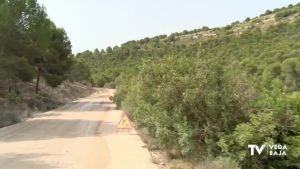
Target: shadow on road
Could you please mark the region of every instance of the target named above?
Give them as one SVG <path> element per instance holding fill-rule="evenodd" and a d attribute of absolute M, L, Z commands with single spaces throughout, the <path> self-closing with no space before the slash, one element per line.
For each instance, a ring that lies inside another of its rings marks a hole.
<path fill-rule="evenodd" d="M 52 119 L 34 119 L 36 120 L 29 121 L 12 126 L 7 127 L 0 129 L 0 142 L 8 142 L 25 141 L 42 140 L 46 140 L 58 138 L 69 138 L 88 137 L 92 137 L 101 134 L 98 130 L 100 126 L 105 125 L 105 128 L 111 129 L 113 130 L 106 131 L 105 134 L 114 134 L 114 128 L 115 128 L 114 124 L 108 123 L 102 124 L 102 121 L 84 120 L 74 120 Z"/>
<path fill-rule="evenodd" d="M 48 164 L 40 160 L 37 160 L 38 158 L 46 156 L 51 156 L 47 154 L 38 154 L 34 153 L 28 154 L 20 154 L 10 153 L 6 154 L 0 155 L 0 159 L 1 169 L 4 165 L 6 169 L 19 168 L 17 167 L 22 166 L 22 169 L 34 169 L 32 168 L 41 169 L 50 169 L 55 168 L 57 167 L 52 164 Z"/>
<path fill-rule="evenodd" d="M 104 111 L 115 110 L 116 108 L 115 104 L 113 102 L 105 101 L 101 101 L 97 102 L 93 101 L 74 101 L 76 102 L 72 102 L 63 106 L 62 106 L 50 111 L 51 113 L 60 112 L 60 113 L 65 112 L 83 112 L 96 111 L 100 111 L 98 112 Z"/>
<path fill-rule="evenodd" d="M 104 122 L 99 120 L 99 116 L 105 116 L 106 113 L 113 113 L 116 108 L 115 104 L 107 99 L 100 99 L 98 95 L 98 97 L 89 97 L 75 101 L 48 112 L 40 114 L 35 118 L 18 124 L 2 128 L 0 128 L 0 143 L 3 142 L 29 141 L 38 140 L 46 140 L 58 138 L 69 138 L 88 137 L 92 137 L 101 134 L 114 134 L 115 130 L 115 125 L 110 123 Z M 100 126 L 105 128 L 105 132 L 103 131 L 98 132 Z"/>

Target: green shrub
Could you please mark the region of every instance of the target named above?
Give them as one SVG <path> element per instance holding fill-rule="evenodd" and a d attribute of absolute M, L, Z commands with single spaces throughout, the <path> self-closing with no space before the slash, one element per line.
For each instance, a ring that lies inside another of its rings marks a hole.
<path fill-rule="evenodd" d="M 259 100 L 256 105 L 256 113 L 250 114 L 250 121 L 243 123 L 237 125 L 233 133 L 223 136 L 218 143 L 224 153 L 230 156 L 234 159 L 239 159 L 240 164 L 246 169 L 257 168 L 263 168 L 267 166 L 273 168 L 292 168 L 297 166 L 297 164 L 300 160 L 300 149 L 298 148 L 300 145 L 299 137 L 300 129 L 300 120 L 299 116 L 300 108 L 300 103 L 299 98 L 287 97 L 283 90 L 283 86 L 278 80 L 272 81 L 272 92 L 265 94 L 265 97 Z M 247 148 L 247 144 L 256 144 L 260 145 L 265 144 L 284 144 L 288 145 L 288 152 L 286 157 L 272 157 L 262 153 L 260 156 L 251 156 Z"/>
<path fill-rule="evenodd" d="M 117 105 L 128 112 L 138 127 L 146 128 L 149 134 L 161 148 L 163 148 L 175 157 L 196 157 L 202 159 L 209 158 L 213 159 L 219 156 L 228 156 L 239 163 L 242 168 L 251 168 L 251 161 L 258 168 L 293 168 L 298 158 L 299 135 L 297 127 L 299 119 L 299 109 L 295 108 L 298 104 L 296 100 L 290 98 L 292 92 L 300 92 L 298 69 L 300 26 L 300 20 L 275 24 L 267 29 L 259 30 L 260 25 L 265 18 L 255 17 L 252 22 L 245 24 L 248 28 L 243 31 L 241 35 L 237 36 L 231 25 L 226 27 L 206 30 L 216 32 L 216 36 L 201 39 L 195 43 L 187 39 L 187 43 L 177 44 L 180 39 L 173 43 L 165 39 L 155 38 L 123 44 L 109 53 L 105 52 L 90 55 L 82 53 L 82 59 L 88 64 L 91 70 L 95 84 L 103 84 L 115 81 L 117 90 L 114 99 Z M 248 150 L 245 143 L 253 141 L 257 143 L 272 142 L 288 142 L 291 146 L 291 156 L 284 160 L 275 160 L 264 157 L 260 159 L 247 156 Z M 286 9 L 284 8 L 274 10 L 278 17 L 285 17 L 293 14 L 296 7 Z M 174 33 L 173 36 L 178 36 L 183 33 Z M 265 13 L 270 14 L 271 10 Z"/>
<path fill-rule="evenodd" d="M 108 82 L 110 83 L 105 83 L 104 86 L 104 88 L 115 89 L 116 87 L 116 86 L 115 82 Z"/>
<path fill-rule="evenodd" d="M 288 9 L 281 11 L 275 14 L 275 19 L 278 20 L 282 19 L 282 18 L 290 16 L 298 12 L 296 11 L 298 10 L 292 9 Z"/>
<path fill-rule="evenodd" d="M 15 91 L 10 91 L 12 92 L 7 93 L 6 97 L 8 100 L 9 101 L 15 103 L 19 103 L 23 101 L 21 100 L 23 100 L 21 95 L 19 95 L 21 94 Z"/>
<path fill-rule="evenodd" d="M 271 10 L 266 10 L 265 15 L 269 15 L 273 13 Z"/>
<path fill-rule="evenodd" d="M 156 150 L 160 149 L 160 148 L 156 140 L 156 139 L 151 136 L 150 135 L 150 134 L 147 128 L 140 128 L 142 129 L 138 129 L 138 133 L 141 138 L 146 145 L 147 143 L 147 147 L 150 151 L 154 150 Z"/>
<path fill-rule="evenodd" d="M 142 66 L 140 73 L 134 82 L 137 84 L 129 86 L 128 92 L 122 105 L 124 109 L 130 113 L 138 126 L 148 128 L 153 137 L 156 137 L 161 146 L 169 150 L 176 150 L 175 157 L 196 152 L 200 148 L 204 150 L 203 155 L 208 154 L 213 155 L 218 152 L 218 148 L 215 143 L 218 139 L 218 133 L 232 130 L 234 126 L 244 119 L 246 114 L 241 113 L 247 108 L 248 100 L 253 97 L 254 92 L 251 86 L 251 80 L 243 76 L 243 74 L 237 75 L 230 74 L 229 71 L 225 73 L 222 66 L 216 62 L 210 63 L 210 69 L 204 64 L 197 63 L 194 59 L 184 57 L 170 56 L 156 61 L 146 60 Z M 217 118 L 222 116 L 222 119 Z"/>
<path fill-rule="evenodd" d="M 244 21 L 244 22 L 248 22 L 251 21 L 251 18 L 247 17 Z"/>

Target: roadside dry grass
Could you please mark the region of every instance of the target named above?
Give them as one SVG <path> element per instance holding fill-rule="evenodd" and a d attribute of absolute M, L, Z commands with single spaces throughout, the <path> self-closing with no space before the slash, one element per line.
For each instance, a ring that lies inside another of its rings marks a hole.
<path fill-rule="evenodd" d="M 173 160 L 168 164 L 168 168 L 166 169 L 239 169 L 237 163 L 228 158 L 217 158 L 217 159 L 198 162 L 198 164 L 196 164 L 183 160 Z"/>
<path fill-rule="evenodd" d="M 7 89 L 3 87 L 0 93 L 2 93 L 0 101 L 0 127 L 9 125 L 23 121 L 26 118 L 31 117 L 35 114 L 48 111 L 53 109 L 59 106 L 70 102 L 76 99 L 90 95 L 94 90 L 91 86 L 80 84 L 82 83 L 74 82 L 72 83 L 68 81 L 63 82 L 61 85 L 56 88 L 49 87 L 42 81 L 40 86 L 40 90 L 39 94 L 35 94 L 34 89 L 34 82 L 22 83 L 24 82 L 17 82 L 15 83 L 13 91 L 9 93 L 6 91 Z"/>
<path fill-rule="evenodd" d="M 168 169 L 195 169 L 191 163 L 183 161 L 184 160 L 174 160 L 170 162 Z"/>
<path fill-rule="evenodd" d="M 240 169 L 235 161 L 230 160 L 232 159 L 222 157 L 222 158 L 215 159 L 213 160 L 209 160 L 201 162 L 200 163 L 196 165 L 195 169 Z"/>

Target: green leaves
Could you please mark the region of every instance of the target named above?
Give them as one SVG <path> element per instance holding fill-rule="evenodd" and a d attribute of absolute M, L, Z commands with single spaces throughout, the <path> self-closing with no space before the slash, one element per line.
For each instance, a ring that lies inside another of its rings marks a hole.
<path fill-rule="evenodd" d="M 292 167 L 296 161 L 299 161 L 299 156 L 295 153 L 300 151 L 298 150 L 299 143 L 295 140 L 299 139 L 300 129 L 298 124 L 299 120 L 299 112 L 300 101 L 292 97 L 287 97 L 283 90 L 282 83 L 278 80 L 273 80 L 272 83 L 271 91 L 266 90 L 261 99 L 257 101 L 255 108 L 249 116 L 249 120 L 250 121 L 238 124 L 232 133 L 222 136 L 218 144 L 221 148 L 223 152 L 235 158 L 240 158 L 240 163 L 246 166 L 252 164 L 260 168 L 267 165 L 268 167 L 283 168 Z M 291 152 L 284 158 L 276 157 L 272 157 L 265 155 L 250 157 L 247 149 L 246 148 L 248 144 L 268 145 L 269 144 L 286 144 Z M 276 162 L 268 163 L 272 158 L 276 159 Z"/>
<path fill-rule="evenodd" d="M 12 79 L 17 78 L 24 81 L 28 81 L 32 80 L 35 74 L 33 66 L 29 64 L 25 58 L 15 57 L 0 58 L 0 72 L 4 74 L 0 75 L 0 79 Z"/>
<path fill-rule="evenodd" d="M 148 127 L 155 131 L 153 136 L 158 139 L 161 146 L 166 147 L 178 146 L 182 154 L 186 155 L 197 151 L 197 149 L 206 149 L 208 154 L 214 155 L 218 149 L 216 143 L 220 133 L 229 131 L 237 124 L 246 117 L 241 112 L 247 107 L 246 104 L 249 99 L 253 97 L 253 92 L 251 88 L 251 82 L 247 78 L 247 84 L 243 76 L 239 75 L 230 76 L 231 71 L 225 73 L 222 66 L 216 62 L 200 62 L 195 59 L 191 58 L 176 56 L 167 56 L 157 60 L 144 60 L 143 64 L 140 68 L 140 72 L 137 77 L 133 77 L 132 85 L 125 88 L 118 88 L 117 97 L 127 89 L 125 98 L 122 107 L 131 112 L 132 116 L 136 123 L 143 127 Z M 207 146 L 195 146 L 198 144 Z M 121 85 L 127 84 L 123 82 Z M 237 76 L 238 79 L 234 80 Z"/>
<path fill-rule="evenodd" d="M 66 73 L 71 64 L 69 56 L 71 53 L 71 44 L 64 30 L 56 27 L 54 23 L 48 18 L 44 8 L 37 3 L 36 0 L 12 0 L 8 1 L 6 0 L 1 2 L 0 7 L 0 59 L 1 61 L 0 74 L 7 74 L 8 79 L 15 80 L 29 81 L 33 79 L 35 75 L 45 78 L 49 85 L 56 86 L 60 84 L 65 78 Z M 38 92 L 38 81 L 37 79 L 36 92 Z M 4 79 L 3 75 L 1 75 L 0 79 Z"/>
<path fill-rule="evenodd" d="M 282 64 L 282 70 L 283 74 L 284 82 L 288 89 L 288 90 L 293 91 L 298 89 L 300 85 L 300 58 L 288 58 L 290 59 L 286 59 Z"/>
<path fill-rule="evenodd" d="M 119 106 L 128 111 L 137 125 L 148 129 L 151 136 L 156 138 L 162 146 L 169 150 L 175 147 L 185 156 L 196 154 L 204 158 L 210 157 L 229 156 L 239 161 L 242 168 L 292 168 L 298 159 L 299 133 L 299 88 L 299 54 L 300 20 L 291 18 L 285 20 L 284 18 L 295 14 L 294 10 L 299 11 L 299 4 L 288 8 L 266 12 L 267 17 L 253 18 L 250 23 L 234 23 L 224 28 L 210 29 L 206 27 L 201 29 L 182 33 L 174 33 L 169 36 L 158 36 L 125 43 L 118 47 L 110 47 L 105 50 L 92 52 L 86 51 L 79 54 L 77 58 L 88 65 L 91 70 L 92 78 L 95 84 L 99 86 L 112 82 L 117 84 L 117 92 L 115 100 Z M 287 143 L 291 148 L 288 158 L 271 159 L 266 156 L 259 158 L 249 156 L 247 147 L 249 143 L 257 144 L 272 143 Z M 270 17 L 271 12 L 282 19 L 271 27 L 263 20 Z M 214 36 L 187 39 L 187 37 L 202 33 L 215 34 Z M 259 19 L 262 25 L 256 24 Z"/>
<path fill-rule="evenodd" d="M 68 73 L 68 79 L 72 81 L 78 81 L 80 82 L 85 81 L 89 82 L 91 79 L 91 73 L 88 67 L 84 63 L 74 60 L 70 69 Z"/>

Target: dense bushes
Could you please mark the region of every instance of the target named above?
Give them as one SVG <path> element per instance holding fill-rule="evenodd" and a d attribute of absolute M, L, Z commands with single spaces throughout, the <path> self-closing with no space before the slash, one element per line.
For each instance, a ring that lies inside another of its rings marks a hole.
<path fill-rule="evenodd" d="M 249 121 L 237 125 L 234 131 L 228 135 L 223 136 L 219 142 L 220 147 L 222 148 L 223 152 L 228 153 L 229 156 L 234 156 L 235 159 L 239 158 L 245 169 L 246 168 L 261 168 L 265 166 L 276 168 L 285 168 L 300 167 L 297 163 L 300 159 L 299 157 L 300 151 L 297 147 L 300 145 L 299 138 L 300 126 L 299 121 L 300 103 L 299 96 L 295 97 L 289 97 L 284 92 L 283 86 L 279 80 L 272 80 L 272 87 L 271 91 L 265 91 L 253 107 L 252 112 L 249 117 Z M 260 156 L 250 157 L 248 151 L 244 149 L 249 143 L 262 144 L 277 144 L 279 143 L 288 145 L 288 156 L 284 157 L 271 157 L 266 155 Z"/>
<path fill-rule="evenodd" d="M 89 69 L 84 63 L 74 60 L 72 65 L 68 73 L 68 79 L 72 81 L 78 81 L 76 82 L 80 81 L 78 82 L 87 81 L 89 82 L 91 77 L 91 73 Z"/>
<path fill-rule="evenodd" d="M 150 135 L 158 140 L 161 146 L 169 150 L 173 149 L 177 147 L 183 156 L 195 154 L 201 158 L 223 156 L 227 156 L 239 161 L 243 168 L 262 168 L 266 166 L 277 168 L 288 168 L 297 167 L 297 162 L 300 158 L 299 144 L 300 120 L 299 116 L 300 108 L 299 96 L 292 97 L 287 93 L 283 83 L 278 79 L 272 80 L 270 88 L 263 88 L 263 81 L 259 82 L 249 75 L 245 74 L 242 70 L 237 71 L 222 64 L 215 61 L 211 62 L 201 61 L 192 58 L 173 56 L 169 56 L 158 60 L 145 60 L 142 65 L 139 74 L 128 82 L 122 82 L 130 86 L 119 86 L 118 91 L 126 91 L 127 93 L 121 107 L 130 112 L 133 119 L 139 127 L 145 127 L 150 131 Z M 260 156 L 250 157 L 248 152 L 247 145 L 252 143 L 259 144 L 287 144 L 289 147 L 289 154 L 286 158 L 278 157 Z M 272 161 L 276 158 L 276 162 Z"/>
<path fill-rule="evenodd" d="M 158 140 L 162 147 L 171 150 L 177 149 L 181 152 L 181 156 L 196 156 L 201 158 L 227 156 L 238 161 L 242 168 L 262 168 L 266 167 L 281 168 L 289 168 L 298 167 L 299 155 L 299 115 L 299 96 L 295 95 L 291 97 L 291 93 L 299 91 L 299 57 L 296 53 L 298 43 L 292 39 L 285 40 L 286 36 L 295 36 L 299 30 L 298 21 L 291 25 L 282 25 L 270 28 L 267 32 L 252 31 L 240 37 L 221 37 L 201 44 L 198 49 L 198 55 L 191 55 L 192 50 L 181 50 L 182 56 L 174 55 L 169 55 L 160 59 L 145 59 L 139 69 L 138 75 L 122 75 L 117 81 L 117 101 L 122 104 L 122 108 L 129 111 L 132 117 L 139 126 L 148 128 L 150 135 Z M 289 154 L 287 158 L 278 157 L 260 156 L 250 157 L 247 147 L 250 143 L 261 144 L 287 144 L 289 148 Z"/>
<path fill-rule="evenodd" d="M 300 128 L 299 78 L 300 62 L 299 44 L 300 20 L 285 23 L 283 18 L 280 22 L 266 30 L 252 29 L 243 32 L 238 36 L 232 33 L 238 25 L 233 26 L 228 32 L 225 28 L 220 28 L 217 36 L 188 45 L 178 45 L 174 34 L 168 38 L 162 37 L 146 38 L 142 41 L 132 41 L 106 52 L 85 52 L 78 55 L 78 59 L 88 64 L 92 71 L 92 76 L 102 85 L 111 82 L 116 82 L 117 92 L 114 98 L 118 106 L 127 111 L 136 124 L 144 130 L 159 143 L 159 146 L 166 149 L 172 157 L 193 157 L 198 159 L 207 160 L 221 158 L 237 161 L 242 168 L 300 168 L 299 164 Z M 247 148 L 247 144 L 284 144 L 288 145 L 288 157 L 272 157 L 264 155 L 251 157 Z M 283 9 L 273 10 L 274 14 L 288 12 L 284 10 L 299 10 L 298 5 Z"/>
<path fill-rule="evenodd" d="M 290 16 L 298 12 L 300 10 L 292 9 L 288 9 L 283 11 L 282 11 L 275 14 L 275 18 L 278 20 L 283 18 L 286 17 Z"/>
<path fill-rule="evenodd" d="M 224 71 L 223 67 L 219 64 L 215 62 L 208 63 L 200 62 L 192 58 L 180 57 L 173 56 L 154 61 L 149 60 L 145 61 L 138 76 L 134 80 L 124 101 L 122 106 L 125 110 L 129 110 L 133 118 L 139 127 L 146 127 L 152 132 L 152 136 L 157 138 L 164 148 L 171 148 L 175 145 L 179 146 L 182 154 L 185 155 L 194 152 L 199 149 L 208 156 L 212 156 L 216 154 L 218 150 L 216 143 L 221 133 L 232 131 L 237 124 L 245 120 L 247 113 L 247 108 L 255 96 L 255 92 L 250 79 L 246 79 L 245 75 L 236 73 L 231 70 Z M 123 91 L 122 87 L 117 89 Z"/>

